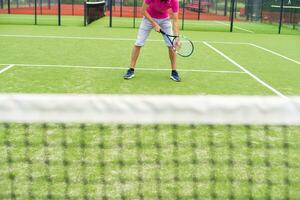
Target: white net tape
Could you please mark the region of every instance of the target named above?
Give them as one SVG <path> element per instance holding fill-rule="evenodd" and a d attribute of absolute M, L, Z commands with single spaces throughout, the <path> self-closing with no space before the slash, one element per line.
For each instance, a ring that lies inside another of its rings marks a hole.
<path fill-rule="evenodd" d="M 187 96 L 167 95 L 163 96 L 155 95 L 151 96 L 113 95 L 70 95 L 48 94 L 0 94 L 0 121 L 5 122 L 44 122 L 107 123 L 145 124 L 154 123 L 160 124 L 171 123 L 194 124 L 246 124 L 295 125 L 300 124 L 300 97 L 291 97 L 287 99 L 273 96 L 264 97 L 260 96 Z"/>

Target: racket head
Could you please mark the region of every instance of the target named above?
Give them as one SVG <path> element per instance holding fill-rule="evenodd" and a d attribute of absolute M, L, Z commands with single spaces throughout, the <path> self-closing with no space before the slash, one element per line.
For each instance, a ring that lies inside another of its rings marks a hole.
<path fill-rule="evenodd" d="M 176 38 L 173 39 L 173 46 L 177 54 L 183 57 L 188 57 L 192 54 L 194 50 L 194 46 L 192 42 L 187 38 L 183 36 L 179 36 L 181 37 L 178 37 L 179 43 L 179 45 L 176 45 Z"/>
<path fill-rule="evenodd" d="M 164 31 L 160 30 L 160 32 L 168 38 L 172 45 L 175 52 L 179 55 L 183 57 L 188 57 L 192 54 L 194 50 L 194 46 L 192 42 L 187 38 L 183 36 L 174 36 L 166 34 Z M 179 45 L 176 45 L 176 43 L 179 39 Z"/>

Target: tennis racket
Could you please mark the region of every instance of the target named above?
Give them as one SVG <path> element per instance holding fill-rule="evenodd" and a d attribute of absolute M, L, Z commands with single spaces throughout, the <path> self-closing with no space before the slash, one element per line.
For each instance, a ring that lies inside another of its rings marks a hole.
<path fill-rule="evenodd" d="M 173 36 L 165 33 L 164 31 L 160 30 L 160 33 L 166 36 L 172 45 L 174 51 L 179 55 L 183 57 L 187 57 L 191 55 L 193 55 L 192 54 L 194 50 L 194 46 L 192 42 L 189 39 L 182 36 Z"/>

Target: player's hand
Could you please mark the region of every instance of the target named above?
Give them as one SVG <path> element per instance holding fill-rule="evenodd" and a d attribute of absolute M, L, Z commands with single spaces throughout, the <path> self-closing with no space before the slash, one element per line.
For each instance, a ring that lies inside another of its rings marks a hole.
<path fill-rule="evenodd" d="M 177 49 L 179 49 L 181 44 L 179 38 L 177 38 L 179 37 L 175 38 L 174 44 L 174 48 Z"/>
<path fill-rule="evenodd" d="M 154 25 L 154 29 L 156 32 L 160 32 L 161 27 L 156 23 Z"/>

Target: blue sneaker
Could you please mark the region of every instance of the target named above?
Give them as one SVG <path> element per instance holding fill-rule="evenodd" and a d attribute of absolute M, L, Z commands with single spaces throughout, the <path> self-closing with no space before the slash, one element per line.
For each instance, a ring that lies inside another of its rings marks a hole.
<path fill-rule="evenodd" d="M 133 78 L 134 76 L 134 71 L 133 70 L 129 68 L 126 73 L 123 77 L 123 78 L 128 80 L 129 79 Z"/>
<path fill-rule="evenodd" d="M 176 70 L 172 70 L 170 78 L 175 81 L 178 82 L 182 81 L 181 80 L 177 71 Z"/>

